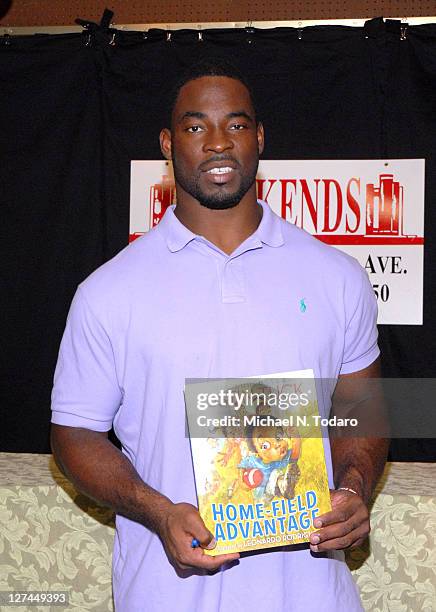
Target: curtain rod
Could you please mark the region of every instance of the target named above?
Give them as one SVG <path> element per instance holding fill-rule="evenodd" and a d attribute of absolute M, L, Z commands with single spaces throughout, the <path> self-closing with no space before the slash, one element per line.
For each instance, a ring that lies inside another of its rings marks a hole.
<path fill-rule="evenodd" d="M 129 31 L 146 31 L 152 29 L 162 29 L 172 31 L 182 29 L 189 29 L 200 30 L 226 28 L 231 29 L 233 28 L 238 29 L 250 27 L 262 29 L 284 27 L 297 27 L 295 28 L 322 25 L 336 25 L 352 27 L 363 27 L 367 19 L 346 19 L 275 21 L 218 22 L 204 22 L 200 23 L 196 22 L 162 23 L 121 24 L 111 23 L 111 27 L 118 30 Z M 8 34 L 11 35 L 29 35 L 38 33 L 57 34 L 61 34 L 81 32 L 83 28 L 81 26 L 69 25 L 63 26 L 28 26 L 24 27 L 6 26 L 0 26 L 0 35 Z M 406 22 L 410 25 L 421 25 L 431 23 L 436 23 L 436 16 L 423 16 L 421 17 L 389 17 L 384 19 L 391 19 L 400 20 Z"/>

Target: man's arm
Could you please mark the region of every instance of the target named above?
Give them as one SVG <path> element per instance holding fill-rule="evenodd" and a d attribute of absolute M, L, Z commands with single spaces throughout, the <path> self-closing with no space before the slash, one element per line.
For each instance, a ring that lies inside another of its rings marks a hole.
<path fill-rule="evenodd" d="M 331 437 L 331 448 L 335 488 L 346 487 L 354 490 L 357 494 L 344 490 L 331 492 L 332 511 L 323 515 L 315 520 L 314 524 L 319 530 L 311 536 L 311 547 L 314 552 L 352 547 L 362 544 L 370 530 L 368 505 L 377 482 L 383 471 L 390 441 L 386 438 L 374 436 L 386 434 L 387 429 L 382 395 L 375 380 L 380 377 L 379 359 L 362 371 L 340 376 L 333 399 L 333 410 L 335 405 L 357 407 L 357 414 L 366 420 L 365 436 L 359 437 Z"/>
<path fill-rule="evenodd" d="M 140 477 L 126 456 L 109 441 L 107 432 L 97 432 L 86 429 L 58 425 L 52 423 L 51 436 L 52 451 L 57 464 L 63 473 L 72 481 L 76 488 L 102 505 L 112 508 L 115 512 L 141 524 L 159 535 L 169 556 L 178 568 L 183 569 L 197 567 L 213 570 L 225 563 L 239 558 L 238 554 L 221 555 L 212 558 L 204 554 L 203 548 L 191 548 L 191 542 L 195 537 L 205 549 L 211 542 L 212 535 L 205 526 L 196 508 L 190 504 L 182 503 L 175 503 L 146 484 Z"/>

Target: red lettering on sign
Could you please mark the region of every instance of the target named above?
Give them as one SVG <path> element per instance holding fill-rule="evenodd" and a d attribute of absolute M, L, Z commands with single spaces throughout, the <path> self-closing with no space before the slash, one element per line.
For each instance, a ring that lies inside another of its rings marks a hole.
<path fill-rule="evenodd" d="M 256 180 L 257 184 L 257 189 L 258 199 L 265 200 L 263 201 L 268 202 L 268 197 L 271 191 L 272 186 L 278 181 L 275 179 L 268 179 L 269 185 L 269 187 L 264 197 L 263 192 L 264 183 L 266 182 L 266 179 L 258 179 Z"/>
<path fill-rule="evenodd" d="M 287 219 L 288 217 L 286 209 L 289 208 L 289 218 L 293 220 L 292 209 L 292 198 L 293 194 L 291 190 L 288 198 L 287 190 L 288 185 L 292 185 L 294 188 L 294 194 L 295 196 L 297 180 L 293 179 L 280 179 L 281 187 L 281 214 L 282 218 Z M 296 218 L 293 223 L 299 223 Z"/>
<path fill-rule="evenodd" d="M 342 193 L 341 188 L 338 181 L 334 179 L 322 179 L 325 187 L 324 219 L 323 232 L 333 232 L 337 230 L 340 224 L 342 216 Z M 336 210 L 336 219 L 332 227 L 330 227 L 330 187 L 332 184 L 336 190 L 337 205 Z"/>
<path fill-rule="evenodd" d="M 351 227 L 348 221 L 348 215 L 346 221 L 346 232 L 354 233 L 358 230 L 360 223 L 360 218 L 361 218 L 359 202 L 355 199 L 351 192 L 351 186 L 354 182 L 358 188 L 358 196 L 360 193 L 360 179 L 355 178 L 351 178 L 347 184 L 347 202 L 350 209 L 354 214 L 356 218 L 356 223 L 354 228 Z"/>
<path fill-rule="evenodd" d="M 306 203 L 308 211 L 311 217 L 311 218 L 316 231 L 317 229 L 318 199 L 318 185 L 321 179 L 315 179 L 314 182 L 316 186 L 315 197 L 315 204 L 314 202 L 306 179 L 301 179 L 300 181 L 302 189 L 301 206 L 301 224 L 304 228 L 304 208 L 303 204 Z"/>

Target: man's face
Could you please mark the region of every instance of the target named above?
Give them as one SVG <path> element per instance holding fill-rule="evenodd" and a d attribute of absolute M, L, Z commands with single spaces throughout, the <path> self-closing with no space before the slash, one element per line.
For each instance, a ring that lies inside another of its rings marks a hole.
<path fill-rule="evenodd" d="M 202 77 L 188 82 L 181 88 L 173 111 L 171 132 L 166 129 L 161 131 L 161 147 L 165 158 L 173 160 L 173 164 L 179 202 L 186 198 L 193 199 L 210 209 L 226 209 L 237 205 L 250 188 L 254 189 L 259 156 L 263 149 L 263 129 L 261 125 L 256 126 L 255 115 L 249 93 L 244 85 L 236 79 L 225 77 Z"/>

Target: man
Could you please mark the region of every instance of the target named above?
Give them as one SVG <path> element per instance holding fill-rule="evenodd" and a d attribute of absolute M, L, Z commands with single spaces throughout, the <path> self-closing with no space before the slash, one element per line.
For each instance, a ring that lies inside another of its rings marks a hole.
<path fill-rule="evenodd" d="M 265 136 L 245 80 L 230 66 L 218 62 L 199 65 L 178 84 L 172 109 L 171 128 L 161 131 L 161 148 L 165 158 L 173 160 L 178 206 L 169 208 L 160 224 L 82 282 L 73 301 L 61 347 L 53 389 L 52 448 L 59 465 L 81 491 L 114 509 L 117 514 L 113 566 L 115 612 L 165 611 L 208 612 L 247 611 L 251 609 L 352 612 L 361 608 L 357 591 L 340 549 L 361 543 L 369 531 L 367 503 L 385 460 L 386 446 L 383 442 L 338 440 L 325 448 L 331 490 L 333 510 L 320 518 L 311 545 L 256 554 L 207 556 L 202 549 L 215 545 L 197 510 L 189 440 L 185 438 L 184 378 L 237 377 L 312 368 L 318 377 L 340 378 L 336 392 L 341 395 L 341 381 L 377 376 L 376 305 L 366 274 L 355 260 L 325 245 L 274 215 L 266 204 L 256 201 L 255 175 Z M 124 449 L 122 454 L 106 438 L 112 425 Z M 192 538 L 200 540 L 200 548 L 191 548 Z M 344 397 L 354 393 L 345 387 Z"/>

